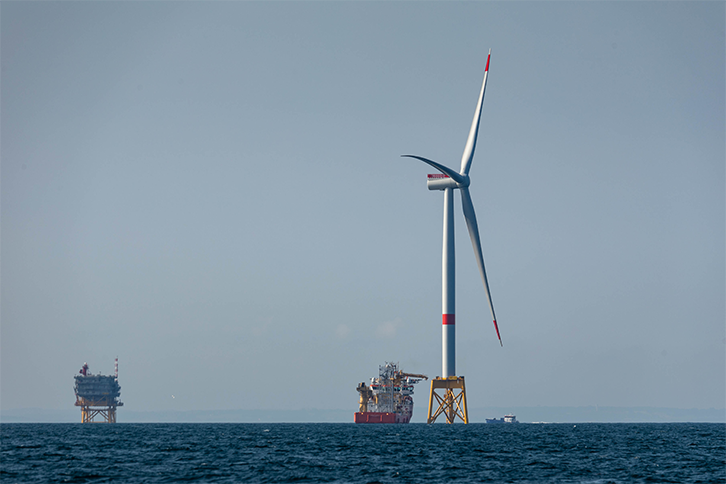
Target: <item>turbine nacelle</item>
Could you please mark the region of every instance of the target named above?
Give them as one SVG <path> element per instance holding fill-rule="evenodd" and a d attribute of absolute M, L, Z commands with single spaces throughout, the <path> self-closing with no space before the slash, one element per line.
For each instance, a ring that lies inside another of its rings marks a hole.
<path fill-rule="evenodd" d="M 458 188 L 467 188 L 470 184 L 469 176 L 465 176 L 463 183 L 458 182 L 447 175 L 440 173 L 436 174 L 428 174 L 427 186 L 429 190 L 444 190 L 447 188 L 457 189 Z"/>

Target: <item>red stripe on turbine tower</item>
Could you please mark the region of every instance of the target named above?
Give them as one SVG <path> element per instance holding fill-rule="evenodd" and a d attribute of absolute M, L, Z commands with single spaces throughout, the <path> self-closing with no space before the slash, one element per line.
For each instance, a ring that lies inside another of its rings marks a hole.
<path fill-rule="evenodd" d="M 442 318 L 443 325 L 454 325 L 455 323 L 455 314 L 444 314 L 443 313 Z"/>

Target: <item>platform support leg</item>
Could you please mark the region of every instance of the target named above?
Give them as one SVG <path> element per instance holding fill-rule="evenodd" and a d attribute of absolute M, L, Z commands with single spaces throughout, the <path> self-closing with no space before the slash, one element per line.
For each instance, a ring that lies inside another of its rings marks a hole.
<path fill-rule="evenodd" d="M 438 377 L 432 380 L 429 401 L 429 407 L 427 423 L 434 423 L 439 416 L 443 414 L 447 423 L 452 424 L 458 418 L 468 425 L 468 413 L 464 377 L 459 377 L 453 376 L 446 378 Z M 433 406 L 435 400 L 438 405 L 434 412 Z M 436 391 L 441 391 L 441 394 Z"/>
<path fill-rule="evenodd" d="M 100 408 L 89 405 L 85 402 L 82 402 L 76 405 L 81 406 L 81 411 L 82 423 L 96 423 L 100 422 L 107 423 L 116 423 L 116 406 L 104 406 Z M 100 417 L 100 420 L 96 420 L 96 417 Z"/>

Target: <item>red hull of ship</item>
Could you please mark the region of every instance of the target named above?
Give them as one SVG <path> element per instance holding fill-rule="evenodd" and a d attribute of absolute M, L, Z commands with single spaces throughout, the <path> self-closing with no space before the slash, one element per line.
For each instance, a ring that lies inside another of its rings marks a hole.
<path fill-rule="evenodd" d="M 381 412 L 356 412 L 354 421 L 357 423 L 396 423 L 395 413 Z"/>
<path fill-rule="evenodd" d="M 354 423 L 366 423 L 370 424 L 379 423 L 391 424 L 396 423 L 408 423 L 409 419 L 404 420 L 403 415 L 399 416 L 397 421 L 397 416 L 395 413 L 383 412 L 356 412 L 354 415 Z"/>

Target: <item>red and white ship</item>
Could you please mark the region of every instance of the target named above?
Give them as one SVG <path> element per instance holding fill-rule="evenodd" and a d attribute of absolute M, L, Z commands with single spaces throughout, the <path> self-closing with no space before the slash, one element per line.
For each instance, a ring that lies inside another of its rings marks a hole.
<path fill-rule="evenodd" d="M 413 385 L 428 377 L 424 375 L 405 373 L 399 370 L 398 363 L 387 362 L 379 367 L 379 377 L 371 379 L 371 383 L 367 386 L 364 381 L 358 385 L 357 390 L 360 395 L 360 410 L 354 414 L 354 423 L 409 423 L 413 412 Z"/>

